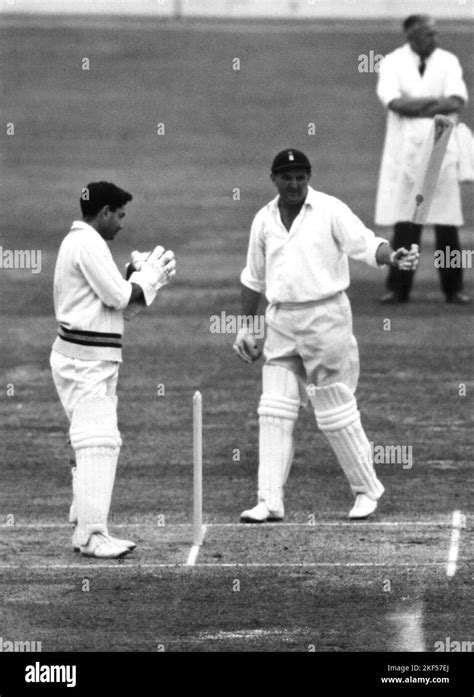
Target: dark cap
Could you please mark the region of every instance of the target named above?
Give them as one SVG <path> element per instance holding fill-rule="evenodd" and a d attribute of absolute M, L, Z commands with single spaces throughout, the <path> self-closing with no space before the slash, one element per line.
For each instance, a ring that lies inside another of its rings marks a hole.
<path fill-rule="evenodd" d="M 278 153 L 274 159 L 272 164 L 271 171 L 272 173 L 276 173 L 286 169 L 299 167 L 307 169 L 310 173 L 311 169 L 311 165 L 307 156 L 301 151 L 294 149 L 287 149 Z"/>

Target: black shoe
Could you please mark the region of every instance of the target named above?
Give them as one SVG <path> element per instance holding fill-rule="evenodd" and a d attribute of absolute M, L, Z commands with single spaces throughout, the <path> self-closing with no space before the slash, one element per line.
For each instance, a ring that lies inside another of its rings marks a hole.
<path fill-rule="evenodd" d="M 462 304 L 466 304 L 470 303 L 470 298 L 466 295 L 463 294 L 459 292 L 452 294 L 446 296 L 446 302 L 449 303 Z"/>
<path fill-rule="evenodd" d="M 388 304 L 407 303 L 410 299 L 406 296 L 402 296 L 396 295 L 392 290 L 383 295 L 380 299 L 380 304 Z"/>

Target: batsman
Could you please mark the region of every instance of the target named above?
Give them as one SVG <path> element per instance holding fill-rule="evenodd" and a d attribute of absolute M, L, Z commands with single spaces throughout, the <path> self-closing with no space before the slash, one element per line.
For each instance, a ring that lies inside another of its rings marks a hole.
<path fill-rule="evenodd" d="M 284 490 L 294 455 L 293 432 L 300 408 L 311 402 L 318 427 L 324 432 L 346 477 L 355 500 L 349 514 L 350 519 L 363 519 L 373 514 L 384 489 L 374 470 L 370 444 L 362 426 L 355 395 L 359 374 L 359 359 L 357 343 L 353 334 L 351 308 L 346 292 L 350 282 L 348 257 L 376 267 L 391 265 L 408 272 L 416 269 L 419 257 L 418 247 L 393 249 L 385 239 L 375 236 L 342 201 L 310 187 L 311 165 L 307 156 L 299 150 L 288 149 L 276 154 L 271 167 L 271 178 L 278 195 L 258 212 L 252 223 L 246 265 L 241 274 L 242 314 L 245 319 L 234 343 L 234 349 L 239 358 L 250 364 L 258 359 L 260 351 L 252 330 L 262 294 L 267 298 L 262 391 L 259 407 L 259 456 L 257 505 L 241 514 L 241 522 L 254 523 L 284 520 Z"/>

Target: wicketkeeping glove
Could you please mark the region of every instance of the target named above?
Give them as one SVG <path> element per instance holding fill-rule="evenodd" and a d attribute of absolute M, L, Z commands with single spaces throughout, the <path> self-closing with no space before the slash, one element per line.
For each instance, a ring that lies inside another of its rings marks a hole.
<path fill-rule="evenodd" d="M 235 341 L 233 345 L 233 348 L 238 357 L 244 361 L 250 364 L 257 360 L 261 354 L 261 350 L 259 349 L 254 335 L 243 327 L 238 333 Z"/>
<path fill-rule="evenodd" d="M 131 261 L 125 265 L 125 270 L 126 274 L 125 277 L 128 281 L 133 272 L 140 271 L 143 263 L 150 256 L 151 252 L 147 252 L 143 253 L 136 251 L 131 252 Z"/>
<path fill-rule="evenodd" d="M 162 246 L 157 246 L 145 260 L 136 260 L 142 261 L 140 270 L 132 273 L 129 279 L 130 281 L 138 284 L 142 289 L 146 304 L 150 305 L 155 298 L 158 290 L 169 283 L 176 273 L 176 263 L 174 254 L 171 250 L 165 251 Z"/>

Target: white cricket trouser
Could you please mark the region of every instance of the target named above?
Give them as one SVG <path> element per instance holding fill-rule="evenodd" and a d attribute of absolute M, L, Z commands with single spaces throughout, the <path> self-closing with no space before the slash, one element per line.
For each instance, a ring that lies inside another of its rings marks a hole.
<path fill-rule="evenodd" d="M 306 384 L 311 383 L 319 387 L 323 387 L 339 382 L 343 383 L 354 393 L 357 386 L 359 375 L 359 356 L 357 342 L 352 331 L 352 315 L 349 300 L 345 292 L 341 292 L 328 299 L 307 303 L 293 303 L 269 304 L 266 313 L 267 336 L 264 348 L 265 364 L 279 365 L 288 369 L 296 375 L 300 384 L 302 402 L 307 404 Z"/>
<path fill-rule="evenodd" d="M 76 466 L 72 469 L 73 498 L 68 518 L 77 528 L 77 543 L 84 546 L 94 532 L 107 532 L 107 522 L 121 440 L 116 425 L 116 413 L 117 403 L 116 390 L 119 367 L 119 362 L 82 360 L 64 356 L 53 350 L 50 359 L 53 378 L 59 397 L 71 425 L 70 434 L 71 444 L 75 451 Z M 84 445 L 84 439 L 89 439 L 90 444 Z"/>
<path fill-rule="evenodd" d="M 75 359 L 60 354 L 53 350 L 50 358 L 53 380 L 60 399 L 69 421 L 70 421 L 75 407 L 82 399 L 94 397 L 109 397 L 117 404 L 116 389 L 120 363 L 112 361 L 96 361 Z"/>

